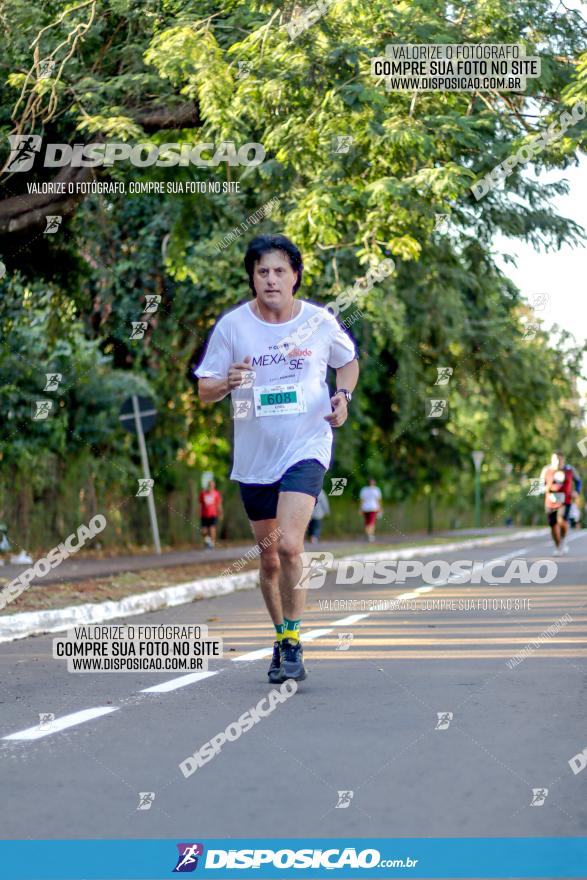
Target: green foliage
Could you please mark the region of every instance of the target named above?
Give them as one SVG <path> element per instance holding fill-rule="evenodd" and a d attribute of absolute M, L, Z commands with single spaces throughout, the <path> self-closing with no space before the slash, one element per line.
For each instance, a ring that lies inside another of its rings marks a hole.
<path fill-rule="evenodd" d="M 36 12 L 23 0 L 6 0 L 0 104 L 2 146 L 15 121 L 49 139 L 73 143 L 94 137 L 133 142 L 261 142 L 268 154 L 260 167 L 116 167 L 97 171 L 99 178 L 129 181 L 239 181 L 238 194 L 88 196 L 62 228 L 66 235 L 3 243 L 9 273 L 1 282 L 3 461 L 23 473 L 39 460 L 58 460 L 64 478 L 114 461 L 113 479 L 127 498 L 137 473 L 136 450 L 116 424 L 120 400 L 134 391 L 155 397 L 160 419 L 148 443 L 161 501 L 205 468 L 227 475 L 230 455 L 228 404 L 206 409 L 198 403 L 190 371 L 217 316 L 249 294 L 241 260 L 247 240 L 258 231 L 282 230 L 302 248 L 305 267 L 301 296 L 325 303 L 387 256 L 393 256 L 397 271 L 357 301 L 364 317 L 351 328 L 361 351 L 362 377 L 348 424 L 338 433 L 333 474 L 347 474 L 354 492 L 372 471 L 394 501 L 423 498 L 434 487 L 438 504 L 454 504 L 471 492 L 471 449 L 485 450 L 484 476 L 499 502 L 505 464 L 513 463 L 515 475 L 535 474 L 553 445 L 574 444 L 581 422 L 575 388 L 581 354 L 563 336 L 558 343 L 541 331 L 525 339 L 525 327 L 534 321 L 510 281 L 495 267 L 491 241 L 497 232 L 549 248 L 582 241 L 583 231 L 552 211 L 550 200 L 565 184 L 544 186 L 518 165 L 505 183 L 476 203 L 468 187 L 587 93 L 586 29 L 578 13 L 558 14 L 547 0 L 472 2 L 339 2 L 293 42 L 283 27 L 292 11 L 270 2 L 227 0 L 90 0 L 82 4 L 40 3 Z M 524 42 L 528 54 L 541 54 L 543 74 L 524 94 L 390 93 L 370 75 L 370 62 L 390 42 Z M 26 411 L 49 370 L 65 375 L 56 415 L 45 423 L 33 423 Z M 564 168 L 577 157 L 585 127 L 577 126 L 535 158 L 537 169 Z M 154 109 L 172 113 L 192 101 L 199 121 L 194 127 L 155 130 L 139 120 Z M 279 199 L 275 212 L 222 249 L 216 245 L 270 199 Z M 131 322 L 140 320 L 147 293 L 162 297 L 143 340 L 129 340 Z M 38 58 L 54 57 L 58 67 L 48 79 L 39 79 L 31 45 L 38 36 Z M 447 396 L 448 419 L 426 418 L 427 399 Z M 5 196 L 24 193 L 25 174 L 7 178 Z M 454 368 L 450 386 L 434 386 L 440 365 Z M 337 136 L 353 137 L 348 154 L 332 151 Z M 436 213 L 449 215 L 450 232 L 434 232 Z M 248 75 L 240 75 L 239 62 L 250 65 Z M 26 179 L 48 179 L 39 171 Z"/>

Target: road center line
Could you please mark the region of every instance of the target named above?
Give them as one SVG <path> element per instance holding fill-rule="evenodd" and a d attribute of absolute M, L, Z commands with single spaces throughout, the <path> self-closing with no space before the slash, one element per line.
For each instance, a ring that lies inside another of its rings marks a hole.
<path fill-rule="evenodd" d="M 163 693 L 175 690 L 189 685 L 196 682 L 218 674 L 221 670 L 209 671 L 190 673 L 167 681 L 154 686 L 143 689 L 139 692 L 144 693 Z"/>
<path fill-rule="evenodd" d="M 41 730 L 36 726 L 3 737 L 2 740 L 17 741 L 33 741 L 105 715 L 118 710 L 121 707 L 96 707 L 76 712 L 53 721 L 48 729 Z M 148 688 L 142 689 L 140 693 L 166 693 L 218 674 L 221 670 L 191 673 Z M 333 627 L 353 624 L 370 617 L 371 613 L 349 615 L 333 622 L 329 627 L 311 630 L 303 634 L 303 641 L 311 641 L 333 632 Z M 232 662 L 251 662 L 272 655 L 272 647 L 260 649 L 232 658 Z M 498 556 L 491 560 L 478 564 L 479 569 L 496 561 L 504 561 L 528 553 L 533 548 L 525 547 L 510 553 Z M 418 592 L 429 592 L 438 587 L 446 586 L 450 583 L 458 583 L 458 578 L 463 575 L 430 586 L 417 588 Z M 397 599 L 417 597 L 417 593 L 411 594 L 407 593 L 394 597 Z M 582 533 L 568 537 L 569 543 L 586 535 Z"/>
<path fill-rule="evenodd" d="M 273 651 L 273 647 L 255 650 L 239 656 L 232 659 L 232 662 L 251 662 L 271 655 Z M 311 630 L 306 633 L 302 633 L 302 638 L 303 642 L 310 641 L 332 632 L 332 627 L 320 629 Z"/>
<path fill-rule="evenodd" d="M 341 619 L 333 622 L 331 626 L 336 626 L 351 625 L 357 622 L 370 616 L 370 613 L 364 613 L 360 614 L 355 614 Z"/>
<path fill-rule="evenodd" d="M 301 632 L 302 642 L 310 641 L 332 632 L 332 627 L 348 625 L 352 625 L 371 616 L 371 613 L 355 614 L 333 621 L 330 628 L 311 630 L 307 633 Z M 458 582 L 458 578 L 462 578 L 462 575 L 456 575 L 443 582 L 428 586 L 416 588 L 417 592 L 403 593 L 395 597 L 395 601 L 417 598 L 419 592 L 431 592 L 437 587 L 447 586 L 451 583 Z M 271 656 L 273 648 L 261 648 L 233 658 L 232 662 L 251 662 Z M 491 560 L 477 563 L 477 570 L 494 562 L 507 560 L 529 552 L 530 548 L 526 547 L 498 556 Z"/>
<path fill-rule="evenodd" d="M 63 730 L 116 711 L 121 707 L 97 707 L 79 711 L 62 717 L 51 722 L 47 729 L 40 729 L 38 725 L 3 737 L 4 740 L 30 741 L 39 739 L 62 731 Z"/>

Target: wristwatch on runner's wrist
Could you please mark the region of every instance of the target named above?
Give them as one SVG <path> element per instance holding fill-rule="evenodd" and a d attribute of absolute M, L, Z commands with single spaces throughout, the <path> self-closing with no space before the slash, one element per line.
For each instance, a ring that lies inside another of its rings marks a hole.
<path fill-rule="evenodd" d="M 351 402 L 352 398 L 352 396 L 351 392 L 346 389 L 342 388 L 340 388 L 335 392 L 335 396 L 337 394 L 342 394 L 346 397 L 347 404 Z"/>

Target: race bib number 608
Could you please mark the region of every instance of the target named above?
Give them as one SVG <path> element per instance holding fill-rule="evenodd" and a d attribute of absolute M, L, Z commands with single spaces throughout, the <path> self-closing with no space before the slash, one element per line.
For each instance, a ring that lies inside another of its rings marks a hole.
<path fill-rule="evenodd" d="M 306 412 L 306 405 L 302 385 L 293 383 L 286 385 L 271 385 L 254 387 L 255 411 L 256 416 L 260 417 L 276 415 L 296 414 Z"/>

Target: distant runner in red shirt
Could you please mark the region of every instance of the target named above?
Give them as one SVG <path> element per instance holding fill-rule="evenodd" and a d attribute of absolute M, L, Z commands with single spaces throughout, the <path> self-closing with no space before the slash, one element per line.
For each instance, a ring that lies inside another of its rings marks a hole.
<path fill-rule="evenodd" d="M 215 486 L 215 482 L 210 480 L 206 489 L 200 492 L 199 499 L 201 511 L 201 530 L 205 544 L 208 549 L 214 548 L 216 537 L 216 528 L 218 517 L 222 515 L 222 496 Z"/>
<path fill-rule="evenodd" d="M 566 540 L 568 529 L 568 522 L 573 499 L 581 489 L 582 482 L 574 468 L 570 464 L 566 464 L 564 456 L 559 451 L 552 454 L 550 465 L 543 468 L 540 479 L 545 495 L 545 510 L 555 546 L 554 555 L 561 555 L 568 552 L 568 546 Z"/>

